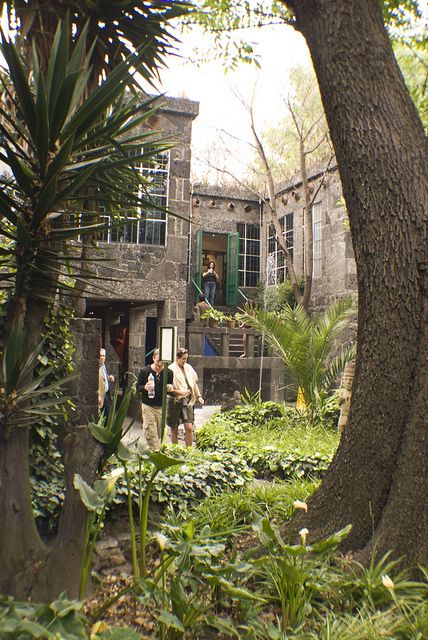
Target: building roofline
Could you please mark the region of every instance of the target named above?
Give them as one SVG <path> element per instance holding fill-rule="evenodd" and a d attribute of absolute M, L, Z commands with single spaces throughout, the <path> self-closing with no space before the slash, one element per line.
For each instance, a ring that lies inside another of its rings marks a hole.
<path fill-rule="evenodd" d="M 248 189 L 230 186 L 216 186 L 204 184 L 196 182 L 192 185 L 192 195 L 208 196 L 232 200 L 249 201 L 259 203 L 260 199 L 259 195 Z"/>
<path fill-rule="evenodd" d="M 319 164 L 313 167 L 308 173 L 308 181 L 315 180 L 319 178 L 325 173 L 327 169 L 327 173 L 332 173 L 337 170 L 337 162 L 334 162 L 331 166 L 327 168 L 325 164 L 321 166 Z M 297 176 L 293 181 L 293 179 L 280 183 L 275 191 L 275 196 L 280 196 L 285 193 L 291 190 L 302 186 L 302 179 Z"/>
<path fill-rule="evenodd" d="M 199 113 L 199 102 L 182 97 L 175 97 L 167 96 L 162 94 L 158 96 L 153 94 L 148 94 L 142 90 L 141 93 L 143 97 L 156 99 L 155 100 L 153 105 L 158 107 L 160 112 L 167 113 L 171 113 L 189 116 L 193 119 L 196 118 Z"/>

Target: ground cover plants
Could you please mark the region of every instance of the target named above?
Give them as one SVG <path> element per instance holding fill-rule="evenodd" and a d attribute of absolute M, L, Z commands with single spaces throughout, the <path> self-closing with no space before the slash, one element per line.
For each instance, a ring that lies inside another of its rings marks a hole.
<path fill-rule="evenodd" d="M 157 638 L 162 640 L 239 638 L 243 640 L 352 640 L 376 640 L 380 637 L 415 640 L 425 638 L 428 629 L 427 582 L 424 572 L 419 582 L 410 580 L 388 556 L 365 567 L 339 553 L 336 547 L 349 532 L 350 526 L 314 543 L 310 531 L 302 529 L 296 541 L 281 535 L 280 528 L 298 508 L 307 508 L 307 500 L 319 484 L 319 468 L 301 474 L 297 465 L 286 481 L 272 477 L 279 469 L 271 469 L 270 479 L 255 477 L 273 461 L 266 452 L 300 453 L 304 460 L 317 453 L 331 457 L 338 442 L 333 430 L 319 426 L 304 429 L 304 418 L 293 409 L 254 400 L 225 414 L 218 414 L 198 433 L 198 446 L 209 442 L 214 449 L 187 451 L 180 447 L 166 447 L 161 454 L 150 454 L 134 443 L 128 450 L 119 444 L 105 466 L 104 479 L 92 489 L 84 488 L 84 502 L 96 501 L 100 519 L 90 513 L 88 534 L 99 536 L 104 518 L 131 504 L 135 545 L 130 561 L 134 575 L 101 580 L 94 597 L 83 603 L 64 599 L 45 605 L 26 605 L 4 598 L 0 603 L 0 636 L 6 640 L 26 640 L 33 637 L 78 640 Z M 142 508 L 149 485 L 151 502 L 147 502 L 149 521 L 140 529 Z M 87 555 L 83 567 L 87 576 L 90 566 Z M 256 458 L 255 451 L 262 451 L 263 464 Z M 101 430 L 97 434 L 105 439 L 108 435 Z"/>
<path fill-rule="evenodd" d="M 239 406 L 229 412 L 217 414 L 197 432 L 197 446 L 206 451 L 229 451 L 241 456 L 254 471 L 257 477 L 271 479 L 275 477 L 284 479 L 296 477 L 322 477 L 330 462 L 338 443 L 337 432 L 318 423 L 308 429 L 304 414 L 299 414 L 295 409 L 289 408 L 282 409 L 280 416 L 274 412 L 275 403 L 261 403 L 254 407 L 250 405 Z"/>

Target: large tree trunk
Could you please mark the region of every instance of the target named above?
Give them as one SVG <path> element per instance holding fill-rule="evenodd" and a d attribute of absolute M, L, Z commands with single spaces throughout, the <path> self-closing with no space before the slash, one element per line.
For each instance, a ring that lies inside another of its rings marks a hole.
<path fill-rule="evenodd" d="M 358 274 L 359 312 L 357 361 L 349 423 L 332 464 L 320 488 L 311 501 L 305 524 L 318 537 L 349 523 L 354 527 L 346 545 L 367 555 L 376 541 L 378 555 L 392 548 L 396 556 L 404 555 L 407 563 L 428 563 L 427 488 L 428 440 L 426 434 L 428 408 L 427 264 L 428 154 L 426 137 L 397 65 L 383 24 L 380 3 L 376 0 L 306 0 L 298 1 L 285 1 L 295 12 L 297 23 L 310 49 L 336 154 L 350 221 Z"/>

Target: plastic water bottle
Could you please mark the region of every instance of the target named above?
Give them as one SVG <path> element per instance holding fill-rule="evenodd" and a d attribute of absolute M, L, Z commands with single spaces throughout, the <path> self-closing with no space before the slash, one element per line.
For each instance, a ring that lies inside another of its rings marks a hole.
<path fill-rule="evenodd" d="M 152 399 L 153 398 L 155 397 L 155 381 L 154 376 L 151 372 L 148 377 L 149 390 L 148 391 L 148 397 Z"/>

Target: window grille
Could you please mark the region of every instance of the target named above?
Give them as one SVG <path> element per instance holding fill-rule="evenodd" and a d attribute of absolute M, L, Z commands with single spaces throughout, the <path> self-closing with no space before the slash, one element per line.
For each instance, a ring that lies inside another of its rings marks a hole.
<path fill-rule="evenodd" d="M 239 244 L 239 262 L 238 273 L 239 277 L 238 281 L 240 286 L 247 287 L 253 287 L 257 286 L 260 276 L 260 226 L 256 224 L 238 223 L 237 228 L 240 237 Z"/>
<path fill-rule="evenodd" d="M 268 245 L 267 276 L 267 281 L 269 285 L 278 284 L 284 282 L 287 275 L 287 268 L 284 253 L 277 240 L 274 226 L 271 224 L 269 228 Z M 294 214 L 290 213 L 285 216 L 281 217 L 279 221 L 283 235 L 285 239 L 286 245 L 292 260 L 293 258 L 294 236 Z"/>
<path fill-rule="evenodd" d="M 127 217 L 127 222 L 118 226 L 113 223 L 101 234 L 100 241 L 112 243 L 119 242 L 123 243 L 166 246 L 166 213 L 152 208 L 145 208 L 137 207 L 133 213 Z M 145 196 L 157 206 L 166 207 L 168 199 L 169 165 L 169 152 L 163 152 L 156 155 L 153 162 L 150 166 L 141 165 L 135 165 L 135 169 L 151 184 L 139 187 L 138 198 Z M 110 216 L 101 216 L 101 219 L 110 220 Z"/>

